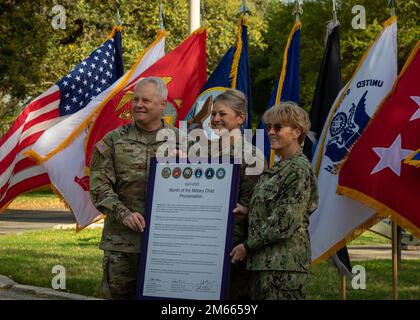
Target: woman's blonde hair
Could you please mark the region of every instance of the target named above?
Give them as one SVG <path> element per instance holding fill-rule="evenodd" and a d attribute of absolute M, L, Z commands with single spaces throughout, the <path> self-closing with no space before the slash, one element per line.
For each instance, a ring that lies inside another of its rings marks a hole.
<path fill-rule="evenodd" d="M 218 102 L 222 103 L 233 110 L 237 116 L 241 115 L 241 114 L 245 115 L 245 119 L 244 123 L 246 123 L 247 119 L 247 112 L 248 104 L 247 99 L 244 93 L 238 90 L 234 89 L 229 89 L 217 96 L 214 100 L 213 104 L 216 104 Z"/>
<path fill-rule="evenodd" d="M 300 130 L 301 134 L 298 139 L 299 144 L 303 143 L 304 140 L 309 130 L 311 125 L 308 114 L 305 110 L 300 107 L 295 103 L 291 101 L 282 102 L 278 105 L 273 106 L 264 113 L 263 118 L 264 123 L 276 124 L 280 124 L 282 126 L 288 126 L 292 128 L 296 128 Z"/>

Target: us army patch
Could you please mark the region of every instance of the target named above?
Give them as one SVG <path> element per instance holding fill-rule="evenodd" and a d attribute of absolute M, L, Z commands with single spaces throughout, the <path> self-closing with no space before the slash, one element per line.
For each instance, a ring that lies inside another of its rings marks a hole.
<path fill-rule="evenodd" d="M 99 152 L 100 153 L 104 156 L 105 156 L 110 149 L 110 147 L 102 140 L 101 140 L 97 142 L 95 146 Z"/>

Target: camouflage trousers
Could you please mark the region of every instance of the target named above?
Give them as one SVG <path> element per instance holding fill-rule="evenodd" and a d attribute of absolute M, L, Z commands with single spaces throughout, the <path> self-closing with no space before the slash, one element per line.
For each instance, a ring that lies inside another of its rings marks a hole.
<path fill-rule="evenodd" d="M 103 298 L 108 299 L 134 299 L 136 294 L 137 278 L 138 264 L 139 254 L 119 252 L 115 251 L 108 251 L 104 251 L 103 264 L 103 277 L 102 282 Z"/>
<path fill-rule="evenodd" d="M 252 271 L 253 274 L 251 288 L 251 298 L 254 300 L 305 300 L 305 288 L 308 278 L 308 273 L 273 271 Z"/>
<path fill-rule="evenodd" d="M 247 271 L 245 262 L 238 262 L 240 263 L 231 264 L 229 294 L 229 299 L 234 300 L 249 300 L 251 297 L 251 281 L 252 271 Z"/>

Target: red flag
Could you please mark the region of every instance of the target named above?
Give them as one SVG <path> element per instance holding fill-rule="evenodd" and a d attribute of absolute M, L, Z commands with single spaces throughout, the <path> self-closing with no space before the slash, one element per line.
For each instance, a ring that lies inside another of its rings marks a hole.
<path fill-rule="evenodd" d="M 379 214 L 390 215 L 401 225 L 420 238 L 420 207 L 418 199 L 420 195 L 420 169 L 410 165 L 406 161 L 420 146 L 420 86 L 420 42 L 418 42 L 398 78 L 393 90 L 354 146 L 342 168 L 339 175 L 339 185 L 337 192 L 359 201 L 377 210 Z"/>
<path fill-rule="evenodd" d="M 206 30 L 203 28 L 197 30 L 192 34 L 177 47 L 151 66 L 125 87 L 117 94 L 104 106 L 90 130 L 88 134 L 86 150 L 86 167 L 89 167 L 92 151 L 95 144 L 109 132 L 120 126 L 132 121 L 130 111 L 130 107 L 135 84 L 142 78 L 150 76 L 154 76 L 161 77 L 167 85 L 168 91 L 168 103 L 164 113 L 164 118 L 169 122 L 176 124 L 181 120 L 185 118 L 201 89 L 206 82 Z"/>

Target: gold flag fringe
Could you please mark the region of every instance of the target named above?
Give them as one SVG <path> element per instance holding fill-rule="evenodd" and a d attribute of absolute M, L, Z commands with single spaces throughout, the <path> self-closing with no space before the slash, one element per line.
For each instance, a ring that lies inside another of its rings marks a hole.
<path fill-rule="evenodd" d="M 279 80 L 276 96 L 275 102 L 275 106 L 279 104 L 281 100 L 281 95 L 285 77 L 287 69 L 288 55 L 288 51 L 290 47 L 294 34 L 300 29 L 301 29 L 302 25 L 300 21 L 296 21 L 290 32 L 283 54 L 283 58 L 282 67 Z M 274 164 L 275 154 L 274 150 L 271 149 L 270 154 L 269 165 L 270 169 Z M 268 106 L 271 107 L 273 106 Z"/>
<path fill-rule="evenodd" d="M 237 29 L 237 37 L 234 48 L 235 48 L 234 53 L 234 57 L 232 63 L 230 75 L 231 81 L 231 88 L 236 89 L 239 64 L 243 46 L 242 37 L 242 28 L 243 26 L 247 26 L 249 25 L 249 21 L 247 17 L 242 15 L 238 22 Z"/>
<path fill-rule="evenodd" d="M 113 26 L 112 30 L 107 39 L 108 40 L 109 40 L 115 37 L 116 32 L 120 32 L 124 29 L 123 28 L 122 26 Z"/>
<path fill-rule="evenodd" d="M 319 257 L 311 262 L 311 266 L 314 266 L 324 261 L 334 254 L 339 250 L 344 247 L 347 243 L 353 240 L 359 236 L 364 232 L 384 218 L 378 215 L 374 215 L 374 216 L 370 218 L 365 222 L 357 227 L 341 240 L 334 245 L 328 250 Z"/>
<path fill-rule="evenodd" d="M 403 216 L 402 215 L 381 202 L 357 190 L 348 187 L 340 186 L 337 189 L 337 194 L 344 195 L 352 199 L 360 202 L 373 209 L 377 211 L 377 215 L 378 214 L 383 217 L 389 217 L 393 220 L 399 225 L 406 229 L 418 238 L 420 238 L 420 228 Z"/>
<path fill-rule="evenodd" d="M 373 46 L 379 39 L 382 35 L 388 26 L 392 25 L 393 23 L 397 21 L 397 16 L 393 16 L 384 22 L 384 26 L 382 30 L 376 38 L 374 42 L 371 43 L 369 47 L 364 53 L 359 63 L 350 80 L 342 91 L 342 92 L 336 103 L 333 108 L 333 112 L 330 112 L 330 117 L 328 120 L 327 127 L 330 127 L 333 118 L 337 110 L 341 104 L 347 91 L 349 87 L 352 83 L 359 70 L 363 64 L 368 54 Z M 327 134 L 326 130 L 321 140 L 321 144 L 320 151 L 317 158 L 314 170 L 317 177 L 319 174 L 320 168 L 323 156 L 323 152 L 326 138 Z M 387 99 L 389 95 L 387 95 L 383 101 Z"/>
<path fill-rule="evenodd" d="M 71 211 L 72 211 L 70 207 L 66 201 L 65 199 L 54 185 L 52 182 L 50 185 L 53 192 L 59 199 L 62 204 L 68 209 Z"/>
<path fill-rule="evenodd" d="M 420 160 L 414 160 L 415 155 L 419 153 L 420 153 L 420 148 L 419 148 L 407 158 L 404 161 L 405 164 L 411 165 L 417 168 L 420 168 Z"/>

